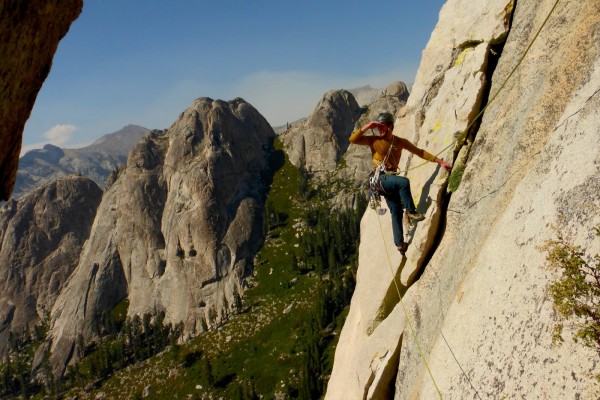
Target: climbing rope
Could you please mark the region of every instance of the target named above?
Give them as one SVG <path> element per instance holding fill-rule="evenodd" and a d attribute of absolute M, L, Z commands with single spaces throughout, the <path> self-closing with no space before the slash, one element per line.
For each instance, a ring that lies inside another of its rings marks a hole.
<path fill-rule="evenodd" d="M 465 139 L 468 131 L 485 111 L 490 104 L 492 104 L 498 95 L 505 87 L 510 78 L 511 78 L 524 59 L 557 6 L 560 0 L 556 0 L 553 6 L 523 54 L 515 66 L 504 81 L 498 90 L 476 116 L 473 120 L 462 132 L 462 133 L 447 146 L 436 154 L 437 157 L 456 143 Z M 430 368 L 420 343 L 418 339 L 410 318 L 394 273 L 383 230 L 380 219 L 378 216 L 378 222 L 384 245 L 389 267 L 396 290 L 405 315 L 408 326 L 421 358 L 432 381 L 439 398 L 443 400 L 442 394 Z M 456 362 L 465 375 L 464 370 L 454 355 L 454 353 L 442 333 L 442 336 L 446 345 L 454 357 Z M 425 162 L 405 171 L 407 172 L 416 169 L 428 163 L 429 162 Z M 466 377 L 479 399 L 479 394 L 467 376 Z M 439 330 L 441 333 L 441 326 Z"/>
<path fill-rule="evenodd" d="M 380 219 L 378 216 L 379 227 L 383 240 L 385 251 L 387 257 L 388 263 L 395 287 L 399 297 L 406 319 L 409 329 L 417 347 L 420 356 L 423 360 L 424 364 L 433 383 L 438 395 L 441 400 L 443 400 L 442 394 L 437 384 L 426 358 L 419 341 L 405 305 L 393 270 L 388 249 Z"/>

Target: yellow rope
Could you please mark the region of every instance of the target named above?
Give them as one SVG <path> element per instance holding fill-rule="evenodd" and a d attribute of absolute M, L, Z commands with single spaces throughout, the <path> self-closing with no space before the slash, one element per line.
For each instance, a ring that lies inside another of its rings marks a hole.
<path fill-rule="evenodd" d="M 394 284 L 398 294 L 401 304 L 403 308 L 408 326 L 415 342 L 419 353 L 422 359 L 440 399 L 444 400 L 442 394 L 436 382 L 428 363 L 414 329 L 412 324 L 407 310 L 405 305 L 393 270 L 383 230 L 380 219 L 378 214 L 377 220 L 379 221 L 379 226 L 383 241 L 390 271 L 393 279 Z"/>
<path fill-rule="evenodd" d="M 455 144 L 460 140 L 462 142 L 466 137 L 468 131 L 485 111 L 490 104 L 492 104 L 498 95 L 505 87 L 507 83 L 521 64 L 525 57 L 528 53 L 552 14 L 554 11 L 560 0 L 556 0 L 553 6 L 535 35 L 518 62 L 504 81 L 500 87 L 484 107 L 480 111 L 469 125 L 462 131 L 460 135 L 434 156 L 437 157 Z M 426 161 L 405 171 L 408 172 L 430 163 Z"/>

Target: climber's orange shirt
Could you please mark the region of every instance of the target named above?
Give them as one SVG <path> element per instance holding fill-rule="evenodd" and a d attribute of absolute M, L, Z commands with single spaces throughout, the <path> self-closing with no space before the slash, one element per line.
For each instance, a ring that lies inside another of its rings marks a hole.
<path fill-rule="evenodd" d="M 405 149 L 425 160 L 431 161 L 435 161 L 435 156 L 422 149 L 419 148 L 406 139 L 395 136 L 392 136 L 392 140 L 388 141 L 380 136 L 365 136 L 359 129 L 351 134 L 349 139 L 350 143 L 361 145 L 366 145 L 370 147 L 372 155 L 373 167 L 376 167 L 385 159 L 389 152 L 385 165 L 386 171 L 394 172 L 397 170 L 402 150 Z M 392 144 L 392 148 L 390 152 L 390 144 Z"/>

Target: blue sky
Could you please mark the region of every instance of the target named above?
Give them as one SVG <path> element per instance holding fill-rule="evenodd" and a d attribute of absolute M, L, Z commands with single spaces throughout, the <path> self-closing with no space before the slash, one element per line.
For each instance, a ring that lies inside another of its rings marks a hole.
<path fill-rule="evenodd" d="M 168 128 L 196 97 L 206 97 L 228 100 L 241 96 L 261 112 L 274 127 L 309 115 L 326 90 L 344 88 L 349 89 L 368 84 L 380 89 L 396 79 L 412 84 L 424 48 L 437 21 L 443 0 L 410 1 L 353 1 L 181 0 L 84 0 L 84 9 L 60 44 L 50 73 L 38 95 L 24 134 L 23 152 L 50 143 L 63 147 L 81 147 L 128 124 L 160 129 Z"/>

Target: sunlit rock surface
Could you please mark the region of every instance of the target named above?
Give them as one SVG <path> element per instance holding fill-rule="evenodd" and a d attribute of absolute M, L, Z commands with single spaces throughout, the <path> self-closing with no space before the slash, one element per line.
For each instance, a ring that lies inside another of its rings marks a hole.
<path fill-rule="evenodd" d="M 250 105 L 240 98 L 229 102 L 202 98 L 196 100 L 167 131 L 153 131 L 132 149 L 126 167 L 107 189 L 79 263 L 68 285 L 57 301 L 52 313 L 52 361 L 59 373 L 76 351 L 75 340 L 80 333 L 86 341 L 94 339 L 101 328 L 100 316 L 125 298 L 129 301 L 128 315 L 165 312 L 167 322 L 184 322 L 186 334 L 202 331 L 202 323 L 211 308 L 220 316 L 226 300 L 231 304 L 234 290 L 238 290 L 244 275 L 251 270 L 251 262 L 262 241 L 262 216 L 264 189 L 263 177 L 267 167 L 269 148 L 274 132 L 265 119 Z"/>
<path fill-rule="evenodd" d="M 597 354 L 568 338 L 562 346 L 552 345 L 552 331 L 556 318 L 545 286 L 557 276 L 545 267 L 544 242 L 555 237 L 555 225 L 590 254 L 600 253 L 600 244 L 592 229 L 600 224 L 600 137 L 596 131 L 600 120 L 600 4 L 594 0 L 560 3 L 508 84 L 494 97 L 524 53 L 555 2 L 546 0 L 513 3 L 509 1 L 466 2 L 450 0 L 445 4 L 422 61 L 409 101 L 397 121 L 395 134 L 406 137 L 443 159 L 452 159 L 464 131 L 487 100 L 492 98 L 476 134 L 467 131 L 466 142 L 473 141 L 469 153 L 460 155 L 465 167 L 461 182 L 450 198 L 445 191 L 448 176 L 435 165 L 404 154 L 402 168 L 410 179 L 415 201 L 428 218 L 406 234 L 411 245 L 404 260 L 393 247 L 389 216 L 378 217 L 369 209 L 363 218 L 357 286 L 335 356 L 334 368 L 327 390 L 326 399 L 427 399 L 442 398 L 461 399 L 494 398 L 596 399 L 600 392 L 593 375 L 599 373 Z M 405 296 L 400 304 L 392 276 L 396 276 L 399 290 Z"/>
<path fill-rule="evenodd" d="M 18 201 L 10 200 L 0 208 L 0 339 L 0 360 L 6 355 L 9 331 L 18 337 L 26 327 L 30 329 L 48 315 L 68 278 L 77 265 L 82 247 L 89 235 L 90 229 L 102 196 L 102 190 L 92 181 L 84 177 L 70 176 L 51 182 L 25 196 Z"/>

